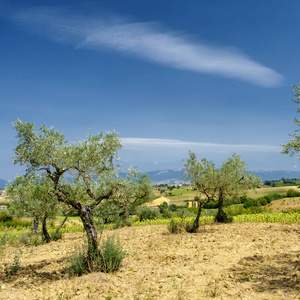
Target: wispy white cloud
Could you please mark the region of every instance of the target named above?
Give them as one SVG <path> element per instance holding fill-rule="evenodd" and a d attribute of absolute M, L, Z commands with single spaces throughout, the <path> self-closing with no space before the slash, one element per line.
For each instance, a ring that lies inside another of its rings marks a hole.
<path fill-rule="evenodd" d="M 95 18 L 72 16 L 62 10 L 55 10 L 47 8 L 34 8 L 20 11 L 14 15 L 14 20 L 29 25 L 32 29 L 61 42 L 70 43 L 76 47 L 81 47 L 97 49 L 102 49 L 108 47 L 122 53 L 132 55 L 174 68 L 192 71 L 200 73 L 205 73 L 234 78 L 250 82 L 254 84 L 269 87 L 278 86 L 283 80 L 283 76 L 274 70 L 255 61 L 237 50 L 221 47 L 210 46 L 203 43 L 192 40 L 184 35 L 171 31 L 165 29 L 157 23 L 140 23 L 124 21 L 119 18 Z"/>
<path fill-rule="evenodd" d="M 254 152 L 275 152 L 280 153 L 281 147 L 277 146 L 267 145 L 258 145 L 236 144 L 222 144 L 214 143 L 194 142 L 184 141 L 172 139 L 162 139 L 140 138 L 121 138 L 122 143 L 125 149 L 135 149 L 154 150 L 156 149 L 160 151 L 162 148 L 167 150 L 174 149 L 179 149 L 188 150 L 190 149 L 194 151 L 199 150 L 215 152 L 237 152 L 241 151 Z"/>

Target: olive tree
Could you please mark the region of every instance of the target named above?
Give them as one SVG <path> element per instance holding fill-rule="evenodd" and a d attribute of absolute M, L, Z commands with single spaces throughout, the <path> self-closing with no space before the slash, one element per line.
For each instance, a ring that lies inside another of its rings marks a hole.
<path fill-rule="evenodd" d="M 285 144 L 282 145 L 283 149 L 281 153 L 285 154 L 289 154 L 291 156 L 295 155 L 295 154 L 300 152 L 300 134 L 299 136 L 300 129 L 298 128 L 299 129 L 295 129 L 294 133 L 289 135 L 293 138 Z M 299 106 L 298 107 L 296 112 L 300 114 L 300 84 L 299 82 L 298 86 L 293 86 L 293 89 L 295 93 L 294 97 L 296 98 L 290 100 L 295 103 Z M 293 121 L 293 122 L 299 126 L 300 126 L 300 119 L 296 117 L 295 117 Z M 299 155 L 297 159 L 300 159 Z"/>
<path fill-rule="evenodd" d="M 253 174 L 246 169 L 246 163 L 241 160 L 239 155 L 235 154 L 224 162 L 220 168 L 216 168 L 213 163 L 205 159 L 197 160 L 195 153 L 189 151 L 189 157 L 185 161 L 184 169 L 185 173 L 185 177 L 187 180 L 191 180 L 192 185 L 199 191 L 200 195 L 198 202 L 199 204 L 199 209 L 193 227 L 194 230 L 199 227 L 199 219 L 201 214 L 201 210 L 204 205 L 210 201 L 214 200 L 218 200 L 218 211 L 214 222 L 225 222 L 228 220 L 226 214 L 223 209 L 224 200 L 227 195 L 231 197 L 243 194 L 250 188 L 254 188 L 260 185 L 260 181 L 258 177 Z M 201 195 L 206 196 L 201 199 Z"/>
<path fill-rule="evenodd" d="M 224 201 L 225 197 L 237 197 L 241 195 L 245 195 L 248 190 L 252 188 L 254 189 L 262 184 L 259 177 L 248 171 L 246 167 L 248 165 L 243 161 L 241 160 L 239 154 L 233 154 L 232 157 L 228 158 L 222 165 L 219 170 L 218 187 L 218 211 L 215 220 L 217 222 L 226 222 L 227 218 L 226 214 L 223 209 Z"/>
<path fill-rule="evenodd" d="M 7 194 L 11 203 L 9 209 L 12 214 L 18 217 L 29 217 L 33 218 L 33 233 L 38 233 L 38 224 L 42 222 L 42 232 L 44 241 L 50 242 L 51 238 L 47 229 L 47 219 L 55 217 L 59 210 L 67 210 L 66 206 L 59 203 L 53 196 L 49 195 L 48 191 L 51 186 L 51 182 L 48 178 L 44 178 L 40 175 L 26 174 L 26 176 L 17 176 L 14 180 L 9 182 L 6 188 Z M 65 222 L 68 215 L 67 216 L 56 230 L 56 234 Z"/>
<path fill-rule="evenodd" d="M 27 167 L 27 172 L 38 174 L 51 181 L 51 185 L 48 192 L 55 200 L 68 205 L 76 210 L 83 224 L 87 237 L 88 244 L 87 259 L 88 263 L 92 262 L 94 258 L 101 257 L 101 253 L 98 244 L 97 234 L 92 215 L 94 208 L 98 206 L 102 201 L 111 199 L 119 189 L 119 186 L 124 184 L 120 180 L 114 164 L 117 158 L 118 152 L 122 147 L 120 140 L 116 132 L 99 133 L 94 135 L 90 132 L 85 140 L 68 143 L 64 136 L 52 127 L 48 128 L 43 124 L 37 131 L 34 124 L 17 120 L 13 125 L 17 133 L 18 144 L 15 150 L 14 163 L 18 163 Z M 66 175 L 71 176 L 72 180 L 63 180 Z"/>
<path fill-rule="evenodd" d="M 198 210 L 196 218 L 193 225 L 193 230 L 199 229 L 199 221 L 201 214 L 202 209 L 205 204 L 216 198 L 218 191 L 218 186 L 217 184 L 219 173 L 214 164 L 206 159 L 204 158 L 198 161 L 195 153 L 189 151 L 189 157 L 185 160 L 184 169 L 184 180 L 190 180 L 195 189 L 199 192 L 198 203 Z"/>

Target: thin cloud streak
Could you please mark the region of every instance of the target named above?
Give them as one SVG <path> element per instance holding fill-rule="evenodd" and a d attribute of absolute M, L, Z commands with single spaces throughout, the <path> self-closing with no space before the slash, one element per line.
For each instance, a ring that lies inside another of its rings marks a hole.
<path fill-rule="evenodd" d="M 199 73 L 215 74 L 220 76 L 234 78 L 266 87 L 274 87 L 280 85 L 284 80 L 283 76 L 274 70 L 255 61 L 236 50 L 225 48 L 219 48 L 206 45 L 203 43 L 193 41 L 185 36 L 177 33 L 166 30 L 157 23 L 137 23 L 120 20 L 120 18 L 81 18 L 77 16 L 70 16 L 61 10 L 56 10 L 48 8 L 34 8 L 20 11 L 13 16 L 14 20 L 30 27 L 41 34 L 61 42 L 71 44 L 77 48 L 86 48 L 97 49 L 110 48 L 122 53 L 135 56 L 164 65 L 172 68 L 193 71 Z"/>
<path fill-rule="evenodd" d="M 281 152 L 281 147 L 277 146 L 267 145 L 257 145 L 235 144 L 222 144 L 212 143 L 194 142 L 190 142 L 172 139 L 162 139 L 140 138 L 121 138 L 121 141 L 124 146 L 125 151 L 128 148 L 142 149 L 149 150 L 149 148 L 159 150 L 162 148 L 190 149 L 197 149 L 213 151 L 217 151 L 222 150 L 235 152 L 233 151 L 266 152 Z"/>

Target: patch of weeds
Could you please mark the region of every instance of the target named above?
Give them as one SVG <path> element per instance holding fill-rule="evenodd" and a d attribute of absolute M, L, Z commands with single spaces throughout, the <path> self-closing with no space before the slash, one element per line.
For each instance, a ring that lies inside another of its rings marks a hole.
<path fill-rule="evenodd" d="M 52 240 L 55 241 L 62 239 L 63 235 L 62 231 L 55 231 L 50 233 L 51 237 Z"/>
<path fill-rule="evenodd" d="M 169 223 L 168 225 L 168 229 L 171 234 L 176 234 L 184 232 L 184 230 L 183 223 L 179 221 L 172 218 Z"/>
<path fill-rule="evenodd" d="M 4 246 L 9 242 L 10 236 L 7 232 L 4 232 L 4 233 L 0 235 L 0 245 Z"/>
<path fill-rule="evenodd" d="M 19 235 L 19 240 L 22 244 L 27 245 L 29 245 L 30 244 L 29 233 L 28 233 L 23 230 L 22 231 L 22 232 L 20 236 Z"/>
<path fill-rule="evenodd" d="M 40 235 L 38 234 L 32 234 L 32 236 L 30 238 L 30 243 L 35 246 L 38 246 L 44 244 L 44 242 Z"/>
<path fill-rule="evenodd" d="M 71 265 L 68 270 L 68 271 L 70 274 L 71 275 L 75 275 L 80 276 L 85 273 L 86 266 L 85 265 L 85 255 L 83 250 L 81 246 L 75 245 L 75 250 L 73 256 L 70 261 Z"/>
<path fill-rule="evenodd" d="M 113 235 L 109 235 L 102 243 L 101 242 L 99 255 L 95 255 L 92 259 L 88 259 L 86 252 L 84 251 L 82 247 L 75 246 L 75 251 L 73 256 L 71 259 L 71 265 L 68 269 L 68 271 L 71 275 L 75 275 L 80 276 L 86 273 L 94 271 L 101 271 L 105 273 L 113 272 L 118 270 L 126 254 L 120 242 L 120 240 Z"/>
<path fill-rule="evenodd" d="M 196 232 L 197 229 L 195 229 L 194 224 L 194 222 L 192 221 L 185 221 L 184 223 L 184 227 L 185 231 L 191 233 Z"/>
<path fill-rule="evenodd" d="M 214 298 L 220 295 L 219 294 L 217 291 L 216 286 L 210 293 L 210 297 Z"/>
<path fill-rule="evenodd" d="M 11 263 L 5 263 L 4 266 L 4 272 L 6 277 L 9 277 L 13 275 L 17 274 L 17 273 L 21 268 L 21 262 L 19 256 L 19 252 L 20 251 L 16 250 L 13 262 Z M 21 250 L 20 253 L 22 254 Z"/>
<path fill-rule="evenodd" d="M 57 300 L 67 300 L 73 298 L 71 296 L 66 294 L 63 292 L 58 293 L 57 291 L 56 296 L 57 294 Z"/>

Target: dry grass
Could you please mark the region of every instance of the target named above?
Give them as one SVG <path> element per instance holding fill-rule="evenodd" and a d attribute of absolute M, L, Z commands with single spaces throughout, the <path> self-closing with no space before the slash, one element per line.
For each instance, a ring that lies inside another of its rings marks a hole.
<path fill-rule="evenodd" d="M 282 194 L 286 194 L 287 191 L 291 189 L 293 189 L 297 191 L 300 191 L 300 189 L 296 186 L 285 186 L 283 187 L 265 187 L 254 190 L 250 190 L 248 191 L 247 196 L 251 198 L 257 198 L 270 194 L 277 193 Z"/>
<path fill-rule="evenodd" d="M 298 299 L 300 274 L 299 263 L 300 248 L 299 241 L 300 225 L 266 224 L 247 224 L 205 225 L 197 234 L 187 234 L 169 235 L 166 226 L 131 227 L 114 230 L 119 236 L 128 254 L 124 260 L 121 269 L 113 274 L 93 273 L 79 277 L 70 278 L 64 271 L 67 262 L 74 250 L 74 244 L 81 244 L 83 233 L 66 234 L 63 240 L 36 247 L 24 247 L 21 259 L 21 268 L 20 273 L 9 278 L 5 277 L 3 273 L 3 266 L 5 262 L 12 262 L 16 248 L 8 247 L 2 251 L 0 258 L 1 275 L 0 280 L 0 299 L 212 299 Z"/>
<path fill-rule="evenodd" d="M 286 193 L 289 189 L 293 189 L 299 191 L 300 191 L 299 187 L 293 186 L 288 186 L 284 187 L 265 187 L 254 190 L 249 190 L 247 194 L 248 198 L 257 198 L 270 194 L 278 193 L 281 194 L 286 194 Z M 194 198 L 196 194 L 195 192 L 191 192 L 193 193 L 174 196 L 168 196 L 168 197 L 171 201 L 171 203 L 173 203 L 177 205 L 186 205 L 186 200 L 190 201 L 195 199 Z"/>
<path fill-rule="evenodd" d="M 285 211 L 296 210 L 300 209 L 300 199 L 299 197 L 295 197 L 293 198 L 286 198 L 275 200 L 272 201 L 268 206 L 268 210 L 272 212 L 280 212 Z"/>

